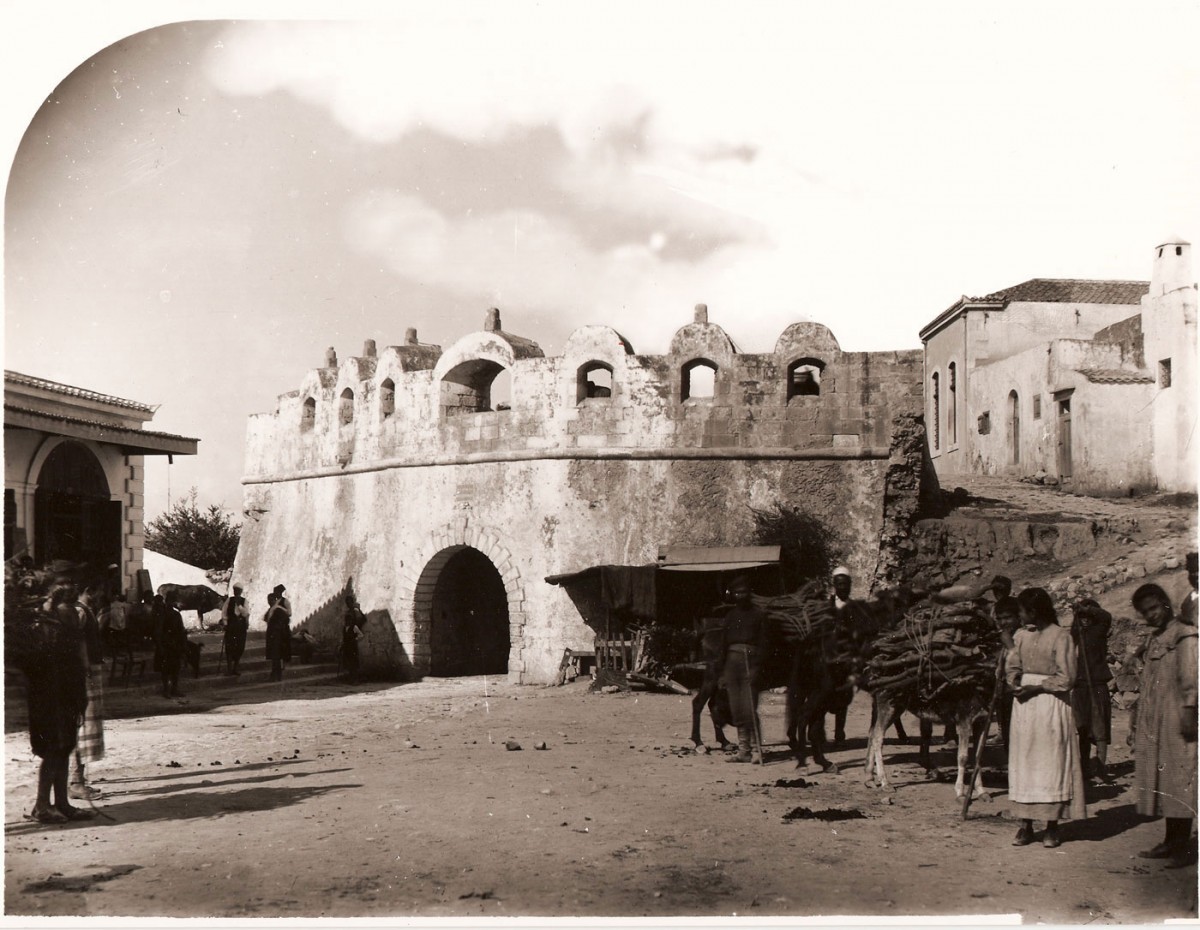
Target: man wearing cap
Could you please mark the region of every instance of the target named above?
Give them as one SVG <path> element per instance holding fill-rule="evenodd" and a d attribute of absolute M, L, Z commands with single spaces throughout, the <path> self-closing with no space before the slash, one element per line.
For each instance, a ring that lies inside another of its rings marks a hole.
<path fill-rule="evenodd" d="M 745 763 L 754 761 L 761 764 L 761 734 L 757 732 L 757 683 L 760 665 L 765 651 L 768 629 L 766 613 L 752 604 L 750 582 L 745 576 L 738 576 L 731 581 L 727 594 L 734 604 L 725 614 L 725 658 L 721 675 L 722 682 L 729 699 L 732 720 L 738 731 L 738 752 L 726 761 Z M 757 758 L 750 753 L 752 745 L 757 747 Z"/>

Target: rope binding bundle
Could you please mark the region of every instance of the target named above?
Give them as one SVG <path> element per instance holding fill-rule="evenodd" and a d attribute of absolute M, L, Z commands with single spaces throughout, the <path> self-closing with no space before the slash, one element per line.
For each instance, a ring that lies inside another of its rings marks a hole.
<path fill-rule="evenodd" d="M 770 597 L 752 596 L 753 603 L 767 614 L 773 628 L 787 645 L 794 646 L 823 634 L 835 620 L 834 612 L 820 582 L 810 581 L 794 592 Z"/>
<path fill-rule="evenodd" d="M 996 659 L 1000 645 L 998 633 L 986 611 L 972 604 L 926 605 L 908 612 L 898 627 L 877 638 L 872 645 L 872 655 L 867 667 L 871 690 L 883 693 L 915 690 L 922 700 L 933 700 L 947 695 L 948 691 L 967 688 L 989 693 L 994 684 Z"/>

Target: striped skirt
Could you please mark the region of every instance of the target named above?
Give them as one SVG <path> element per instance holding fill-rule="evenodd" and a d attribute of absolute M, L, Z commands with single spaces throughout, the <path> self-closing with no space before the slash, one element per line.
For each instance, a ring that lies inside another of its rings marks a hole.
<path fill-rule="evenodd" d="M 76 750 L 84 763 L 101 759 L 104 754 L 103 711 L 103 678 L 104 666 L 90 666 L 87 678 L 87 705 L 83 722 L 79 731 Z"/>

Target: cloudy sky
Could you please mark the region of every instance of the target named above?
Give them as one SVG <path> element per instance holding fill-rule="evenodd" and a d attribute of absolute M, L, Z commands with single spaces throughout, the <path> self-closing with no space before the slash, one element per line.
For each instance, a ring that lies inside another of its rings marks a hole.
<path fill-rule="evenodd" d="M 201 499 L 239 509 L 245 417 L 272 408 L 333 345 L 342 357 L 360 352 L 364 338 L 395 345 L 413 325 L 423 341 L 448 345 L 481 326 L 487 306 L 500 306 L 506 330 L 537 340 L 550 355 L 582 324 L 610 323 L 641 353 L 660 353 L 700 301 L 745 352 L 770 351 L 779 332 L 800 317 L 827 323 L 847 350 L 919 348 L 918 329 L 963 294 L 980 295 L 1035 277 L 1148 278 L 1153 245 L 1178 234 L 1196 242 L 1200 203 L 1200 7 L 1195 3 L 729 3 L 652 0 L 547 4 L 256 5 L 251 21 L 230 4 L 125 5 L 55 16 L 53 3 L 0 5 L 3 155 L 10 165 L 4 224 L 5 367 L 161 405 L 150 427 L 202 438 L 199 457 L 149 467 L 148 516 L 196 485 Z"/>

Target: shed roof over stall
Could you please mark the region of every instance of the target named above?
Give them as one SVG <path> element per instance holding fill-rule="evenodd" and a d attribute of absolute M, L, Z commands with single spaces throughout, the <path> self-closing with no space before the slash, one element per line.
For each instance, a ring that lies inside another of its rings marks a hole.
<path fill-rule="evenodd" d="M 780 558 L 781 546 L 700 547 L 665 546 L 660 548 L 657 564 L 662 569 L 674 571 L 732 571 L 777 564 Z"/>
<path fill-rule="evenodd" d="M 646 619 L 654 619 L 656 615 L 657 587 L 656 577 L 660 571 L 683 572 L 728 572 L 779 564 L 780 546 L 701 547 L 663 546 L 655 563 L 640 566 L 596 565 L 578 571 L 545 576 L 545 582 L 573 590 L 573 598 L 580 594 L 586 600 L 597 599 L 598 605 L 611 610 L 623 610 Z M 587 615 L 581 604 L 581 612 Z"/>

